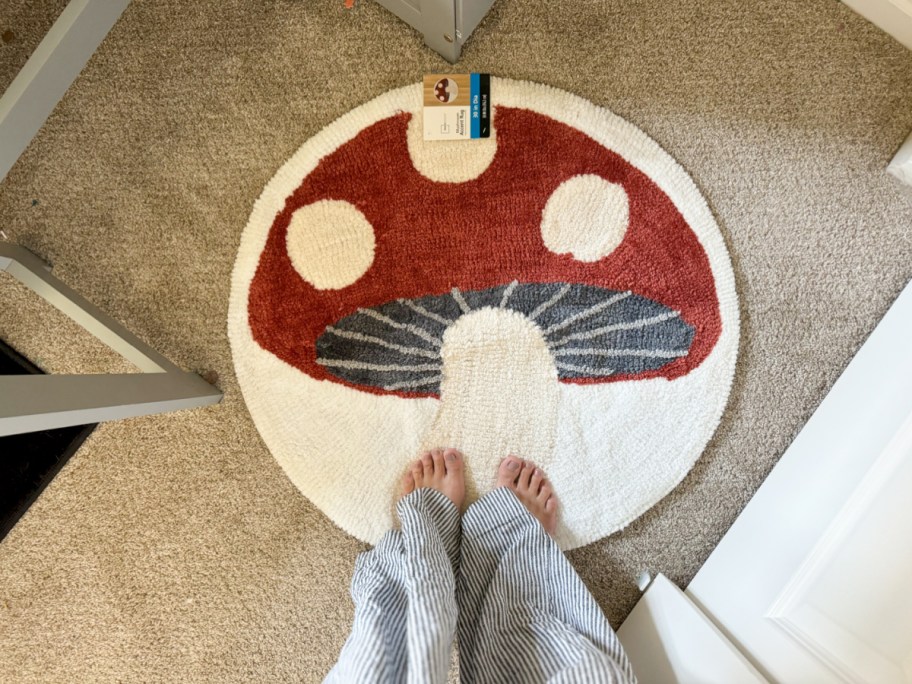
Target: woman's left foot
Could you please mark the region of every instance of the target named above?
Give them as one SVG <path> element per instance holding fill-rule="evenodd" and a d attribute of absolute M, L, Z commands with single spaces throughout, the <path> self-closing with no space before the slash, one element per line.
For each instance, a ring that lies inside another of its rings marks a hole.
<path fill-rule="evenodd" d="M 454 449 L 435 449 L 423 454 L 421 458 L 412 464 L 402 479 L 403 497 L 420 488 L 427 487 L 438 490 L 449 498 L 461 512 L 465 497 L 464 463 L 462 454 Z"/>

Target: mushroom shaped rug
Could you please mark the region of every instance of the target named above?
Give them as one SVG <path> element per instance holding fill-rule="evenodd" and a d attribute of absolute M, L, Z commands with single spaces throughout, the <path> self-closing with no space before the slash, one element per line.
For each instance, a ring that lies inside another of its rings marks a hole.
<path fill-rule="evenodd" d="M 406 466 L 430 447 L 455 447 L 465 454 L 469 501 L 492 489 L 499 460 L 512 453 L 532 460 L 544 469 L 562 506 L 557 539 L 564 550 L 589 543 L 624 527 L 680 483 L 713 434 L 728 399 L 737 353 L 738 307 L 729 255 L 712 213 L 688 174 L 648 136 L 621 118 L 569 93 L 529 82 L 491 78 L 492 130 L 490 139 L 424 142 L 422 138 L 422 84 L 389 91 L 339 118 L 302 145 L 264 188 L 244 229 L 233 274 L 229 312 L 229 333 L 236 372 L 247 406 L 264 441 L 296 487 L 342 529 L 372 544 L 394 525 L 394 506 Z"/>

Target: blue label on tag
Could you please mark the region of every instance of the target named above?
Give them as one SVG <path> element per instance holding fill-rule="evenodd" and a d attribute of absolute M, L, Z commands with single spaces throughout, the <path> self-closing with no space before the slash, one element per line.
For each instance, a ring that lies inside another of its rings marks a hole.
<path fill-rule="evenodd" d="M 480 137 L 481 124 L 480 115 L 481 110 L 480 101 L 480 74 L 476 73 L 470 73 L 470 101 L 471 123 L 471 138 L 475 139 Z"/>

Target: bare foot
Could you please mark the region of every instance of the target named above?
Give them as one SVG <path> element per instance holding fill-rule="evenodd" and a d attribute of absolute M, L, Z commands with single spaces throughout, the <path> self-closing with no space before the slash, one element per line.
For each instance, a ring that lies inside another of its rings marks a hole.
<path fill-rule="evenodd" d="M 465 485 L 463 457 L 461 453 L 454 449 L 435 449 L 423 454 L 420 459 L 414 462 L 402 479 L 403 497 L 420 488 L 427 487 L 438 490 L 448 497 L 461 512 L 465 497 Z"/>
<path fill-rule="evenodd" d="M 537 467 L 532 463 L 511 455 L 504 459 L 498 469 L 497 485 L 509 487 L 526 507 L 540 522 L 548 534 L 553 536 L 556 530 L 558 503 L 550 483 L 545 477 L 541 469 Z"/>

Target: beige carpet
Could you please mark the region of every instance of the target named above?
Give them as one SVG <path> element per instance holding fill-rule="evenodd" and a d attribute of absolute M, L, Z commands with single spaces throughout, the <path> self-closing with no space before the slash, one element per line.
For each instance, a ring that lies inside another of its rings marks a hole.
<path fill-rule="evenodd" d="M 226 400 L 215 408 L 103 425 L 98 429 L 0 547 L 0 681 L 317 681 L 329 669 L 348 632 L 352 611 L 347 591 L 355 555 L 365 547 L 342 533 L 297 493 L 261 443 L 238 394 L 225 333 L 229 277 L 242 227 L 262 186 L 305 139 L 358 103 L 448 66 L 422 46 L 421 37 L 372 2 L 344 11 L 341 0 L 201 3 L 135 0 L 0 189 L 0 229 L 54 263 L 56 274 L 185 368 L 217 371 Z M 686 585 L 912 273 L 912 204 L 882 170 L 912 126 L 912 54 L 834 0 L 746 3 L 739 0 L 672 3 L 637 1 L 535 3 L 499 0 L 466 48 L 460 67 L 556 85 L 615 111 L 648 132 L 688 169 L 714 209 L 732 254 L 743 311 L 742 350 L 729 408 L 703 459 L 672 494 L 623 533 L 571 553 L 570 558 L 616 626 L 638 598 L 633 577 L 644 568 Z M 122 365 L 57 322 L 57 318 L 6 279 L 1 281 L 0 334 L 54 372 L 98 370 Z"/>

